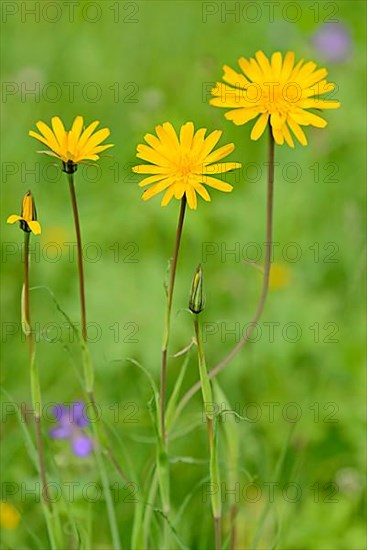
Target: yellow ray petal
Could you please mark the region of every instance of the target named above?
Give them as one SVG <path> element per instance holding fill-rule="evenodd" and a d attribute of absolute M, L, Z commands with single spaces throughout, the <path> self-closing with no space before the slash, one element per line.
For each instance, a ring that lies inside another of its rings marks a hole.
<path fill-rule="evenodd" d="M 197 209 L 197 199 L 195 191 L 193 187 L 191 186 L 189 186 L 186 190 L 186 195 L 188 206 L 192 209 Z"/>
<path fill-rule="evenodd" d="M 308 111 L 302 110 L 300 109 L 292 113 L 292 118 L 298 123 L 302 125 L 312 125 L 316 127 L 321 128 L 325 127 L 328 123 L 324 119 Z"/>
<path fill-rule="evenodd" d="M 260 111 L 256 109 L 246 109 L 242 108 L 240 109 L 232 110 L 225 113 L 225 118 L 233 121 L 237 125 L 242 125 L 253 119 L 257 117 Z"/>
<path fill-rule="evenodd" d="M 205 166 L 203 170 L 203 174 L 212 174 L 210 175 L 216 174 L 225 173 L 235 169 L 241 168 L 241 164 L 237 162 L 225 162 L 223 163 L 217 163 L 209 165 L 210 166 Z"/>
<path fill-rule="evenodd" d="M 140 187 L 144 187 L 151 184 L 161 180 L 166 176 L 159 174 L 157 175 L 150 176 L 148 177 L 143 179 L 138 185 Z"/>
<path fill-rule="evenodd" d="M 167 174 L 169 170 L 167 167 L 163 167 L 152 165 L 145 164 L 143 165 L 139 165 L 135 166 L 132 168 L 133 172 L 140 174 Z"/>
<path fill-rule="evenodd" d="M 51 121 L 53 132 L 60 147 L 60 150 L 63 152 L 67 145 L 67 134 L 65 130 L 64 126 L 60 118 L 56 116 L 52 117 Z"/>
<path fill-rule="evenodd" d="M 291 116 L 290 114 L 287 119 L 287 122 L 290 128 L 298 140 L 303 146 L 307 146 L 307 139 L 301 127 L 295 122 Z"/>
<path fill-rule="evenodd" d="M 250 137 L 251 139 L 257 141 L 255 140 L 259 139 L 264 132 L 268 122 L 269 117 L 269 113 L 263 113 L 258 119 L 252 129 Z"/>
<path fill-rule="evenodd" d="M 281 71 L 282 67 L 282 56 L 281 52 L 277 51 L 272 54 L 271 59 L 271 64 L 273 75 L 274 82 L 275 81 L 279 81 Z"/>
<path fill-rule="evenodd" d="M 238 61 L 238 63 L 241 69 L 248 78 L 253 82 L 257 82 L 262 81 L 262 77 L 263 77 L 262 73 L 257 62 L 253 59 L 248 60 L 243 57 L 241 57 Z"/>
<path fill-rule="evenodd" d="M 28 133 L 28 135 L 35 138 L 47 146 L 50 147 L 49 140 L 48 140 L 43 136 L 31 130 Z M 56 149 L 56 146 L 55 147 Z"/>
<path fill-rule="evenodd" d="M 195 182 L 195 189 L 197 192 L 205 201 L 210 202 L 211 200 L 211 198 L 207 190 L 204 186 L 199 183 Z"/>
<path fill-rule="evenodd" d="M 272 127 L 272 132 L 275 142 L 280 145 L 283 145 L 284 141 L 284 136 L 282 131 L 283 130 Z"/>
<path fill-rule="evenodd" d="M 329 100 L 324 100 L 315 98 L 313 99 L 308 99 L 300 101 L 298 105 L 302 108 L 305 109 L 309 108 L 324 109 L 335 109 L 339 108 L 341 104 L 340 103 L 339 101 Z"/>
<path fill-rule="evenodd" d="M 67 147 L 69 151 L 71 151 L 75 152 L 76 146 L 81 134 L 83 126 L 83 117 L 79 115 L 77 116 L 76 116 L 71 129 L 68 135 L 68 142 Z"/>
<path fill-rule="evenodd" d="M 163 197 L 161 202 L 161 206 L 167 206 L 173 197 L 174 193 L 174 187 L 172 186 L 168 188 Z"/>
<path fill-rule="evenodd" d="M 42 234 L 41 233 L 41 226 L 39 222 L 34 220 L 32 221 L 27 221 L 27 223 L 32 232 L 36 235 Z"/>
<path fill-rule="evenodd" d="M 60 146 L 54 134 L 50 128 L 43 122 L 39 120 L 36 124 L 37 128 L 46 139 L 47 140 L 46 145 L 51 149 L 58 153 L 60 152 Z"/>
<path fill-rule="evenodd" d="M 285 123 L 282 129 L 284 137 L 285 140 L 290 147 L 294 148 L 294 143 L 292 137 L 286 124 Z"/>
<path fill-rule="evenodd" d="M 167 178 L 151 186 L 149 189 L 145 190 L 142 196 L 143 201 L 144 200 L 148 200 L 159 193 L 164 190 L 168 187 L 173 184 L 173 178 Z"/>
<path fill-rule="evenodd" d="M 195 155 L 199 156 L 202 150 L 203 146 L 204 146 L 205 136 L 207 129 L 205 128 L 200 128 L 195 134 L 193 138 L 192 145 L 192 154 Z"/>
<path fill-rule="evenodd" d="M 255 56 L 257 60 L 259 66 L 263 74 L 263 78 L 266 80 L 270 80 L 271 82 L 272 73 L 272 69 L 269 60 L 265 54 L 260 50 L 256 52 Z"/>
<path fill-rule="evenodd" d="M 101 122 L 97 120 L 97 121 L 92 122 L 84 131 L 81 136 L 78 142 L 77 148 L 79 152 L 85 145 L 94 131 L 98 126 Z"/>
<path fill-rule="evenodd" d="M 85 148 L 85 150 L 89 150 L 95 147 L 105 140 L 110 134 L 110 130 L 108 128 L 104 128 L 99 130 L 88 139 L 87 142 L 83 148 Z M 81 152 L 80 145 L 79 147 L 79 151 Z"/>
<path fill-rule="evenodd" d="M 205 140 L 202 149 L 200 153 L 200 159 L 197 159 L 200 161 L 204 163 L 206 159 L 206 158 L 218 142 L 222 134 L 222 131 L 218 130 L 213 130 L 215 131 L 211 132 Z"/>
<path fill-rule="evenodd" d="M 154 164 L 159 165 L 168 166 L 169 164 L 168 160 L 155 150 L 143 144 L 137 146 L 137 151 L 138 151 L 136 156 L 141 159 Z"/>
<path fill-rule="evenodd" d="M 224 70 L 223 79 L 225 82 L 236 88 L 246 88 L 250 82 L 249 81 L 244 75 L 237 72 L 227 65 L 224 65 L 223 70 Z"/>
<path fill-rule="evenodd" d="M 10 215 L 7 219 L 7 223 L 12 224 L 16 223 L 15 222 L 23 220 L 23 218 L 21 216 L 17 215 L 13 214 L 15 215 Z"/>
<path fill-rule="evenodd" d="M 221 107 L 231 107 L 252 106 L 253 102 L 250 101 L 247 97 L 247 91 L 242 88 L 233 88 L 223 83 L 217 83 L 215 88 L 211 90 L 212 95 L 217 97 L 210 99 L 210 104 Z"/>
<path fill-rule="evenodd" d="M 230 144 L 225 145 L 214 151 L 206 157 L 205 162 L 205 164 L 208 164 L 216 162 L 220 160 L 225 157 L 231 153 L 232 153 L 235 148 L 234 144 L 230 142 Z"/>
<path fill-rule="evenodd" d="M 212 177 L 204 175 L 200 177 L 200 181 L 204 184 L 215 189 L 225 192 L 231 192 L 233 188 L 233 186 L 227 183 Z"/>
<path fill-rule="evenodd" d="M 281 81 L 285 82 L 288 81 L 293 69 L 295 56 L 294 52 L 287 52 L 287 53 L 284 58 L 283 65 L 281 71 L 280 77 Z"/>
<path fill-rule="evenodd" d="M 191 148 L 194 134 L 194 125 L 192 122 L 188 122 L 182 126 L 180 132 L 180 141 L 181 147 L 185 148 L 187 150 Z"/>

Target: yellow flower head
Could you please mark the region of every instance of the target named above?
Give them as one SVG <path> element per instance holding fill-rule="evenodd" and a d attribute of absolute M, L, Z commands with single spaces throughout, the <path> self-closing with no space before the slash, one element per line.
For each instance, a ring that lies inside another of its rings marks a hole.
<path fill-rule="evenodd" d="M 98 130 L 96 133 L 93 133 L 99 124 L 99 121 L 94 121 L 83 131 L 83 116 L 76 116 L 70 131 L 66 131 L 60 118 L 56 116 L 51 119 L 52 129 L 43 122 L 39 120 L 36 125 L 41 134 L 39 134 L 33 131 L 29 131 L 29 135 L 35 138 L 47 146 L 52 151 L 39 151 L 58 158 L 68 165 L 73 166 L 85 160 L 98 160 L 101 152 L 113 146 L 112 144 L 100 145 L 110 134 L 110 130 L 106 128 Z"/>
<path fill-rule="evenodd" d="M 155 127 L 157 136 L 147 133 L 144 138 L 148 145 L 142 144 L 137 146 L 137 157 L 151 163 L 132 167 L 136 174 L 153 174 L 143 179 L 139 184 L 140 187 L 151 186 L 141 195 L 144 201 L 165 190 L 161 205 L 166 206 L 173 197 L 180 200 L 185 195 L 190 208 L 197 209 L 197 192 L 205 201 L 211 201 L 210 196 L 204 185 L 229 193 L 233 186 L 212 176 L 242 167 L 240 163 L 235 162 L 217 163 L 234 150 L 234 144 L 225 145 L 214 151 L 213 150 L 223 133 L 217 129 L 205 137 L 206 129 L 202 128 L 194 132 L 194 123 L 188 122 L 181 127 L 179 137 L 169 121 Z"/>
<path fill-rule="evenodd" d="M 14 214 L 9 216 L 6 223 L 13 224 L 18 221 L 20 222 L 20 228 L 27 233 L 31 232 L 38 236 L 41 232 L 41 227 L 37 219 L 37 215 L 34 200 L 30 191 L 28 191 L 24 196 L 22 201 L 21 214 L 20 216 Z"/>
<path fill-rule="evenodd" d="M 269 120 L 275 142 L 280 145 L 286 142 L 289 146 L 294 147 L 294 143 L 290 130 L 302 145 L 307 145 L 307 139 L 301 127 L 311 125 L 321 129 L 328 124 L 323 118 L 307 109 L 337 109 L 341 104 L 337 101 L 325 100 L 317 97 L 334 89 L 334 84 L 326 81 L 327 70 L 323 68 L 317 69 L 315 62 L 301 60 L 295 65 L 293 52 L 288 52 L 283 59 L 281 52 L 274 52 L 269 60 L 261 50 L 255 54 L 255 59 L 246 59 L 242 57 L 238 61 L 242 74 L 225 65 L 223 79 L 226 84 L 218 83 L 212 91 L 215 98 L 210 100 L 211 105 L 232 109 L 225 114 L 227 119 L 231 120 L 237 125 L 242 125 L 259 116 L 252 129 L 251 140 L 257 140 L 263 133 Z"/>

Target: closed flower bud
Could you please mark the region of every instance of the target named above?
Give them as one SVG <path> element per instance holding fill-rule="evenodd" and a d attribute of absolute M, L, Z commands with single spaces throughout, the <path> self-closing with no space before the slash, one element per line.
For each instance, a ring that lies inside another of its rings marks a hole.
<path fill-rule="evenodd" d="M 198 314 L 204 310 L 205 304 L 205 293 L 203 283 L 203 272 L 200 263 L 195 273 L 192 284 L 189 303 L 189 308 L 193 313 Z"/>

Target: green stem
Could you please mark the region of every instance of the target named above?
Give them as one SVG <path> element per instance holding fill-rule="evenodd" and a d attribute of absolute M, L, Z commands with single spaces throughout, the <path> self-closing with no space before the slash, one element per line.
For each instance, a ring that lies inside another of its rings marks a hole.
<path fill-rule="evenodd" d="M 242 338 L 230 352 L 214 367 L 208 373 L 209 378 L 214 378 L 227 366 L 234 357 L 250 339 L 253 332 L 262 314 L 265 305 L 268 292 L 270 271 L 271 267 L 272 245 L 273 206 L 274 190 L 274 140 L 270 126 L 269 127 L 268 167 L 267 186 L 267 200 L 266 223 L 266 233 L 264 270 L 262 288 L 258 304 L 253 318 L 248 328 Z M 184 395 L 176 408 L 175 419 L 178 418 L 182 411 L 190 400 L 200 389 L 200 382 L 196 382 Z"/>
<path fill-rule="evenodd" d="M 218 490 L 211 493 L 211 502 L 214 528 L 215 544 L 215 550 L 221 550 L 221 529 L 222 517 L 221 502 L 220 479 L 218 460 L 217 444 L 214 425 L 215 419 L 212 414 L 206 413 L 206 418 L 208 435 L 210 468 L 210 483 Z M 196 339 L 198 351 L 200 382 L 202 393 L 204 411 L 206 408 L 206 403 L 213 403 L 213 396 L 211 386 L 206 367 L 205 357 L 202 344 L 201 328 L 199 321 L 199 315 L 194 314 L 194 323 Z"/>
<path fill-rule="evenodd" d="M 51 511 L 52 505 L 49 499 L 47 487 L 47 480 L 44 456 L 43 444 L 41 426 L 41 416 L 40 411 L 42 410 L 40 385 L 38 369 L 35 358 L 35 348 L 34 337 L 31 325 L 30 310 L 29 281 L 29 252 L 30 232 L 25 232 L 24 245 L 24 313 L 23 326 L 25 331 L 29 349 L 30 361 L 30 379 L 32 406 L 33 406 L 36 432 L 36 442 L 38 455 L 39 469 L 42 491 L 42 497 Z"/>
<path fill-rule="evenodd" d="M 164 333 L 162 349 L 161 374 L 160 398 L 161 412 L 161 432 L 163 441 L 166 441 L 165 419 L 166 397 L 166 382 L 167 360 L 167 355 L 170 333 L 170 323 L 173 297 L 178 257 L 186 207 L 186 198 L 185 194 L 181 201 L 181 205 L 178 222 L 174 248 L 170 273 L 170 280 L 167 298 L 166 314 L 165 318 Z"/>
<path fill-rule="evenodd" d="M 94 395 L 94 371 L 87 344 L 87 331 L 86 314 L 85 291 L 82 248 L 81 234 L 78 209 L 73 176 L 76 168 L 67 164 L 66 170 L 72 168 L 72 171 L 66 171 L 68 180 L 74 219 L 77 244 L 78 272 L 80 297 L 82 336 L 81 346 L 82 346 L 86 392 L 92 404 L 96 417 L 92 423 L 92 427 L 96 444 L 95 447 L 95 455 L 103 489 L 106 501 L 107 510 L 114 549 L 119 550 L 121 547 L 115 509 L 109 484 L 109 481 L 104 461 L 102 443 L 105 439 L 105 435 L 98 419 L 98 410 Z"/>
<path fill-rule="evenodd" d="M 167 518 L 170 512 L 170 478 L 166 431 L 166 389 L 167 367 L 167 355 L 170 336 L 170 324 L 173 296 L 180 245 L 186 208 L 186 197 L 184 194 L 181 203 L 174 248 L 170 272 L 170 279 L 167 297 L 162 351 L 161 368 L 160 399 L 160 433 L 158 436 L 156 457 L 157 465 L 158 480 L 162 502 L 163 512 Z M 168 548 L 169 531 L 168 526 L 168 521 L 164 520 L 164 548 Z"/>
<path fill-rule="evenodd" d="M 81 310 L 81 322 L 82 334 L 84 341 L 87 341 L 87 333 L 86 312 L 85 293 L 84 276 L 83 261 L 82 244 L 78 208 L 75 189 L 73 173 L 67 173 L 68 180 L 71 199 L 73 212 L 77 244 L 78 275 L 79 277 L 80 306 Z"/>
<path fill-rule="evenodd" d="M 102 439 L 98 420 L 95 420 L 92 424 L 92 428 L 96 444 L 95 445 L 95 453 L 97 465 L 99 472 L 104 494 L 106 501 L 107 511 L 113 544 L 114 550 L 121 550 L 121 546 L 117 521 L 115 512 L 115 508 L 109 483 L 108 475 L 106 469 L 102 452 L 102 448 L 100 446 L 100 440 Z"/>

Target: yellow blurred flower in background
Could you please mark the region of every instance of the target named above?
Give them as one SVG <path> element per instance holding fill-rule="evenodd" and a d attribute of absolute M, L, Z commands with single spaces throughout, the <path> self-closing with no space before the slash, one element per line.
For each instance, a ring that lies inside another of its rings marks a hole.
<path fill-rule="evenodd" d="M 16 529 L 20 521 L 20 514 L 13 505 L 7 502 L 0 501 L 0 524 L 1 528 L 10 529 Z"/>
<path fill-rule="evenodd" d="M 271 267 L 269 279 L 269 288 L 274 290 L 286 288 L 289 286 L 292 278 L 292 274 L 290 269 L 286 265 L 278 263 L 272 263 Z"/>

